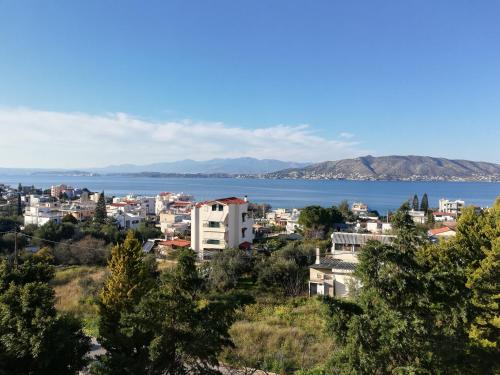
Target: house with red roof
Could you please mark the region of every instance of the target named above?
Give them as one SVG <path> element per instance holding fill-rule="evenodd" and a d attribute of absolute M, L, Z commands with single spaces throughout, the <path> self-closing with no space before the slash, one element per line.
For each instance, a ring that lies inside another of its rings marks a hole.
<path fill-rule="evenodd" d="M 201 259 L 207 259 L 215 252 L 230 248 L 250 249 L 254 239 L 253 228 L 254 220 L 249 216 L 248 209 L 248 198 L 228 197 L 226 198 L 217 199 L 197 203 L 191 210 L 191 248 L 198 254 Z"/>
<path fill-rule="evenodd" d="M 428 233 L 429 237 L 432 237 L 437 239 L 441 238 L 445 238 L 445 239 L 456 236 L 456 231 L 449 227 L 445 226 L 438 228 L 429 230 Z"/>

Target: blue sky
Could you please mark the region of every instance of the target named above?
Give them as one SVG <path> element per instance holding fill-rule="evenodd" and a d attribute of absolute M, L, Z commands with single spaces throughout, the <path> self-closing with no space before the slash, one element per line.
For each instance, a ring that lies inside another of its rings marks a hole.
<path fill-rule="evenodd" d="M 144 163 L 192 158 L 249 156 L 308 161 L 331 160 L 360 155 L 415 154 L 500 162 L 500 2 L 496 1 L 263 1 L 36 1 L 2 0 L 0 8 L 0 166 L 24 166 L 79 167 L 123 163 Z M 32 152 L 14 158 L 12 152 L 24 146 L 29 142 Z M 74 153 L 71 159 L 59 157 L 62 151 Z"/>

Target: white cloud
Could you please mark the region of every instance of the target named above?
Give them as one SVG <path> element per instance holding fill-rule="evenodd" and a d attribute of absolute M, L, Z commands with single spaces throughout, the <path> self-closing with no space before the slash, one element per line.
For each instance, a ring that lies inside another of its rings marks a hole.
<path fill-rule="evenodd" d="M 82 168 L 127 163 L 141 164 L 186 159 L 204 160 L 218 157 L 227 158 L 244 156 L 299 161 L 315 161 L 332 160 L 366 154 L 366 150 L 361 149 L 350 133 L 340 133 L 339 139 L 329 139 L 318 136 L 309 125 L 280 125 L 250 129 L 229 126 L 219 122 L 203 122 L 190 120 L 157 122 L 143 120 L 124 113 L 114 113 L 99 115 L 43 111 L 26 108 L 0 108 L 0 167 L 45 167 Z"/>
<path fill-rule="evenodd" d="M 354 137 L 354 134 L 349 132 L 341 132 L 339 135 L 340 138 L 346 139 L 350 139 Z"/>

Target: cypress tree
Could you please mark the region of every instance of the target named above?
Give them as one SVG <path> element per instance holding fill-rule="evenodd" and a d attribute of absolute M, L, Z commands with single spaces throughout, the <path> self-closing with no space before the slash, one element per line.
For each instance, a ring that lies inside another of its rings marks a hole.
<path fill-rule="evenodd" d="M 21 196 L 19 192 L 17 195 L 17 215 L 20 216 L 22 215 L 22 211 Z"/>
<path fill-rule="evenodd" d="M 105 223 L 107 217 L 106 208 L 106 204 L 105 200 L 104 191 L 100 194 L 96 207 L 94 217 L 94 221 L 98 223 L 103 224 Z"/>
<path fill-rule="evenodd" d="M 427 193 L 424 193 L 422 197 L 422 198 L 420 206 L 420 210 L 426 212 L 427 212 L 429 208 L 428 199 Z"/>
<path fill-rule="evenodd" d="M 412 208 L 414 211 L 418 211 L 419 209 L 419 202 L 417 194 L 415 194 L 413 198 L 412 207 Z"/>

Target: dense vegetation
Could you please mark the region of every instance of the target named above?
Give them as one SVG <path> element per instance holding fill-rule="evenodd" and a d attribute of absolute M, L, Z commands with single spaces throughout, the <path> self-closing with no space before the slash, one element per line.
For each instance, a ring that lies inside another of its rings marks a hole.
<path fill-rule="evenodd" d="M 107 352 L 90 363 L 89 371 L 95 374 L 137 373 L 152 374 L 219 374 L 221 364 L 226 373 L 232 368 L 260 369 L 283 374 L 487 374 L 500 372 L 499 280 L 500 276 L 500 199 L 493 208 L 480 214 L 471 209 L 463 210 L 454 239 L 436 244 L 429 243 L 408 215 L 410 205 L 406 204 L 391 217 L 396 239 L 391 246 L 372 241 L 361 251 L 356 275 L 363 287 L 348 299 L 307 298 L 308 266 L 314 262 L 316 246 L 323 252 L 329 247 L 329 240 L 322 240 L 337 222 L 347 221 L 352 214 L 344 204 L 328 209 L 311 207 L 302 218 L 306 240 L 288 241 L 278 237 L 264 240 L 267 253 L 248 254 L 235 248 L 218 254 L 210 263 L 197 265 L 194 252 L 179 249 L 174 266 L 160 271 L 156 261 L 142 252 L 141 242 L 154 233 L 148 225 L 127 234 L 112 230 L 113 224 L 107 221 L 76 224 L 68 219 L 61 224 L 25 229 L 16 240 L 35 243 L 43 248 L 37 253 L 12 257 L 10 233 L 2 235 L 2 248 L 7 256 L 0 263 L 0 374 L 73 374 L 88 364 L 84 354 L 89 348 L 89 340 L 85 333 L 97 338 Z M 0 225 L 6 233 L 19 226 L 17 218 L 2 218 Z M 52 264 L 60 265 L 55 272 Z"/>

